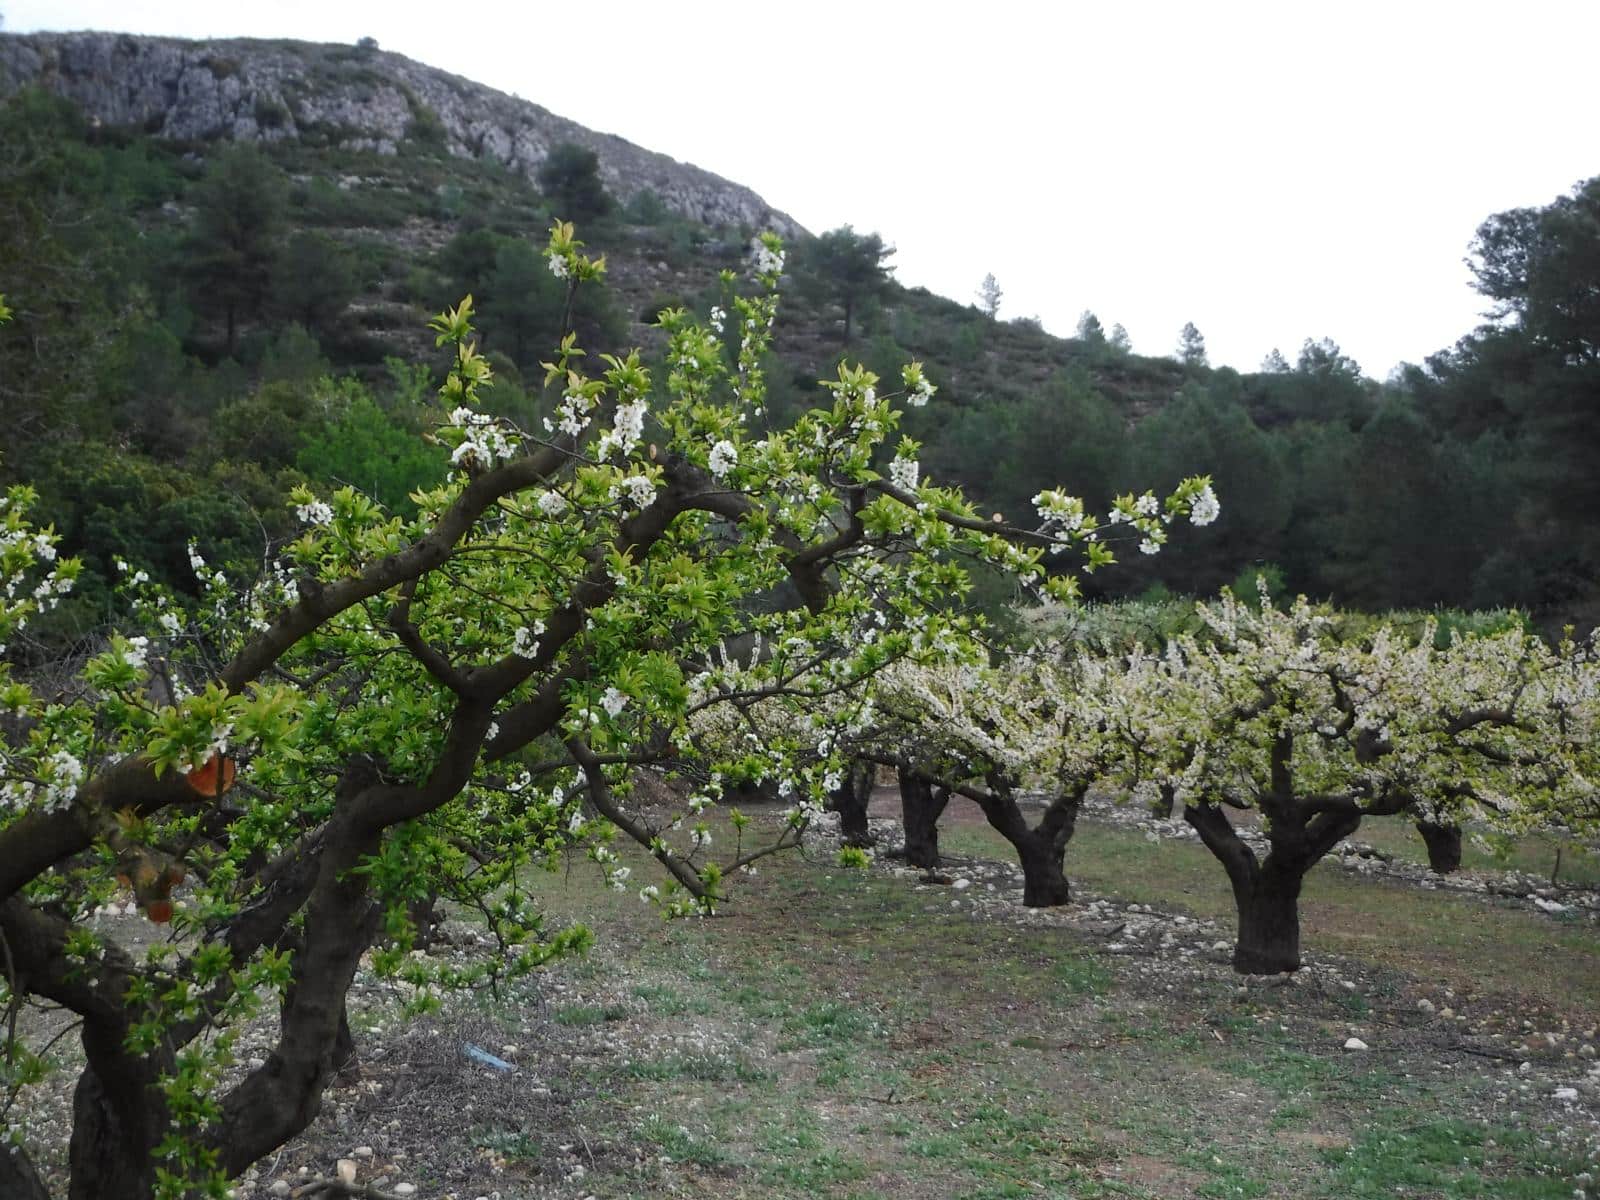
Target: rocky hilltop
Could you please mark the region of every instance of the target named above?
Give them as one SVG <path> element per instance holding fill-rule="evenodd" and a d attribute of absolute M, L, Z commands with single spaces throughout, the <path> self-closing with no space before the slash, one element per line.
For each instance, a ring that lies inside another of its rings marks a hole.
<path fill-rule="evenodd" d="M 105 33 L 0 35 L 0 97 L 27 86 L 39 86 L 76 102 L 91 119 L 181 141 L 271 141 L 293 139 L 385 154 L 401 154 L 408 142 L 442 144 L 452 155 L 491 160 L 531 178 L 554 146 L 571 141 L 595 151 L 607 190 L 624 202 L 649 189 L 670 209 L 708 224 L 772 228 L 792 237 L 803 230 L 749 189 L 608 134 L 599 134 L 532 103 L 372 46 L 329 45 L 283 40 L 195 41 Z"/>

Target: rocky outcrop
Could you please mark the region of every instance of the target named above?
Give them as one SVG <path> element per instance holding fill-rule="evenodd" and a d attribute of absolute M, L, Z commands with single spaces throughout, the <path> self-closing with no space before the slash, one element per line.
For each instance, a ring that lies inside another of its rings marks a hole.
<path fill-rule="evenodd" d="M 667 208 L 708 224 L 772 228 L 792 237 L 803 230 L 749 189 L 611 135 L 596 133 L 533 104 L 375 47 L 250 40 L 194 41 L 100 33 L 0 35 L 0 97 L 36 85 L 76 102 L 90 119 L 185 142 L 297 140 L 392 155 L 413 148 L 437 147 L 457 156 L 492 160 L 531 178 L 556 144 L 573 141 L 596 152 L 607 190 L 624 202 L 649 189 Z"/>

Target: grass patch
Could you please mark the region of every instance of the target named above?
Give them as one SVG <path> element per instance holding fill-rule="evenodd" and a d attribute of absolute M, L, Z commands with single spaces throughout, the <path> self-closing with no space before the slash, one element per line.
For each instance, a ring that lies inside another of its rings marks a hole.
<path fill-rule="evenodd" d="M 573 1005 L 560 1008 L 553 1014 L 553 1019 L 557 1024 L 573 1027 L 593 1026 L 608 1022 L 626 1020 L 630 1014 L 626 1007 L 619 1004 L 601 1005 Z"/>
<path fill-rule="evenodd" d="M 547 1148 L 539 1137 L 522 1131 L 485 1129 L 473 1135 L 471 1143 L 474 1147 L 486 1150 L 511 1160 L 539 1161 L 547 1154 Z"/>
<path fill-rule="evenodd" d="M 725 1057 L 708 1054 L 673 1054 L 657 1059 L 630 1062 L 624 1070 L 630 1077 L 660 1082 L 677 1081 L 706 1082 L 764 1082 L 773 1078 L 772 1073 L 739 1057 Z"/>
<path fill-rule="evenodd" d="M 869 1013 L 863 1012 L 859 1006 L 846 1002 L 828 1000 L 815 1003 L 783 1020 L 783 1031 L 791 1036 L 789 1046 L 780 1041 L 779 1048 L 786 1049 L 793 1045 L 815 1046 L 841 1042 L 849 1044 L 874 1035 L 878 1032 L 876 1024 Z"/>
<path fill-rule="evenodd" d="M 1389 1113 L 1384 1127 L 1373 1129 L 1344 1152 L 1329 1152 L 1325 1158 L 1335 1169 L 1322 1194 L 1352 1200 L 1379 1200 L 1398 1195 L 1424 1195 L 1452 1200 L 1565 1200 L 1573 1194 L 1572 1176 L 1582 1168 L 1579 1161 L 1549 1157 L 1530 1133 L 1451 1120 L 1415 1122 L 1398 1113 Z"/>
<path fill-rule="evenodd" d="M 707 1169 L 720 1169 L 730 1165 L 730 1157 L 713 1138 L 696 1136 L 686 1126 L 672 1123 L 669 1119 L 653 1115 L 646 1120 L 639 1131 L 641 1137 L 675 1162 L 690 1163 Z"/>
<path fill-rule="evenodd" d="M 705 1015 L 713 1009 L 711 1003 L 706 997 L 699 995 L 687 996 L 678 990 L 663 984 L 636 985 L 632 990 L 632 995 L 644 1003 L 648 1012 L 654 1017 L 677 1016 L 686 1014 Z"/>
<path fill-rule="evenodd" d="M 1600 1010 L 1600 940 L 1590 922 L 1558 922 L 1527 908 L 1490 903 L 1479 897 L 1359 877 L 1324 862 L 1308 875 L 1301 901 L 1302 944 L 1308 953 L 1349 955 L 1426 978 L 1464 994 L 1479 994 L 1505 1007 L 1532 999 L 1545 1006 L 1558 997 L 1573 1016 L 1588 1025 L 1588 1015 Z M 1138 831 L 1085 820 L 1069 848 L 1065 865 L 1070 880 L 1096 893 L 1209 919 L 1230 930 L 1237 918 L 1224 870 L 1204 847 L 1189 841 L 1151 844 Z M 1010 848 L 986 827 L 960 826 L 943 838 L 952 851 L 1005 860 Z M 1366 999 L 1355 995 L 1342 1001 L 1354 1017 L 1365 1015 Z M 1395 824 L 1379 820 L 1365 825 L 1357 836 L 1366 841 L 1369 830 Z"/>
<path fill-rule="evenodd" d="M 1398 1060 L 1331 1053 L 1328 1021 L 1388 1019 L 1398 1002 L 1411 1017 L 1408 971 L 1438 984 L 1432 957 L 1461 944 L 1460 926 L 1522 915 L 1448 894 L 1404 892 L 1326 869 L 1315 873 L 1305 899 L 1311 953 L 1363 938 L 1355 956 L 1394 962 L 1363 994 L 1281 988 L 1242 1006 L 1228 977 L 1200 974 L 1170 990 L 1070 928 L 1015 926 L 948 905 L 949 893 L 883 871 L 849 872 L 793 856 L 769 859 L 716 920 L 663 924 L 640 905 L 618 903 L 582 869 L 530 883 L 554 915 L 586 915 L 599 939 L 590 961 L 559 966 L 585 990 L 550 1027 L 599 1025 L 612 1005 L 706 1035 L 704 1044 L 627 1048 L 653 1028 L 646 1020 L 617 1025 L 615 1055 L 585 1060 L 592 1084 L 579 1127 L 633 1153 L 603 1155 L 583 1185 L 601 1200 L 672 1193 L 749 1200 L 1059 1197 L 1438 1196 L 1569 1197 L 1571 1181 L 1525 1129 L 1485 1132 L 1463 1122 L 1493 1095 L 1489 1071 L 1432 1069 L 1425 1048 Z M 1091 891 L 1232 922 L 1232 903 L 1222 871 L 1199 846 L 1145 841 L 1087 821 L 1068 858 L 1069 873 Z M 1486 971 L 1529 998 L 1554 938 L 1570 936 L 1585 955 L 1597 951 L 1592 928 L 1500 923 Z M 1010 857 L 984 830 L 958 825 L 947 838 L 952 853 Z M 1409 937 L 1386 923 L 1385 908 L 1415 922 Z M 537 1147 L 500 1134 L 508 1154 Z M 1427 1143 L 1395 1142 L 1381 1122 Z M 1472 961 L 1451 968 L 1463 978 L 1481 967 Z M 626 962 L 627 982 L 607 983 Z"/>

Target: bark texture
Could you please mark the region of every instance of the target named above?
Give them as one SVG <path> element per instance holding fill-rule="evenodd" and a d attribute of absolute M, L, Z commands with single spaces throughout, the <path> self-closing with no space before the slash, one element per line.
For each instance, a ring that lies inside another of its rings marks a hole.
<path fill-rule="evenodd" d="M 937 823 L 948 802 L 948 788 L 936 787 L 931 780 L 902 769 L 898 774 L 907 862 L 910 866 L 931 869 L 940 865 Z"/>
<path fill-rule="evenodd" d="M 840 815 L 841 836 L 846 845 L 862 848 L 871 846 L 874 840 L 870 832 L 868 820 L 868 809 L 876 766 L 864 759 L 852 764 L 843 785 L 831 795 L 829 807 Z"/>
<path fill-rule="evenodd" d="M 1427 850 L 1430 868 L 1436 874 L 1447 875 L 1459 869 L 1462 861 L 1463 837 L 1460 826 L 1452 824 L 1435 822 L 1424 818 L 1416 821 L 1416 827 L 1423 839 Z"/>

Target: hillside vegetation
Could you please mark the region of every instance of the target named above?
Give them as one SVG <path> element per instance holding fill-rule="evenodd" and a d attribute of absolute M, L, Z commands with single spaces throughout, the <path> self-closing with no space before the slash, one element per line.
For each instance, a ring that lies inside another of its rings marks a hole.
<path fill-rule="evenodd" d="M 552 219 L 573 219 L 610 271 L 573 317 L 585 346 L 660 345 L 655 314 L 681 304 L 703 312 L 725 300 L 719 275 L 744 260 L 757 222 L 778 224 L 796 241 L 769 367 L 775 418 L 798 410 L 843 356 L 894 380 L 905 361 L 924 360 L 937 394 L 906 422 L 931 477 L 960 484 L 986 508 L 1022 519 L 1038 489 L 1063 480 L 1096 508 L 1132 485 L 1168 487 L 1195 468 L 1209 471 L 1226 503 L 1217 525 L 1150 561 L 1125 562 L 1087 581 L 1092 595 L 1212 591 L 1245 568 L 1264 569 L 1284 587 L 1361 608 L 1522 605 L 1550 625 L 1595 622 L 1600 543 L 1590 521 L 1600 323 L 1592 309 L 1599 183 L 1547 207 L 1490 217 L 1472 248 L 1481 288 L 1504 317 L 1382 385 L 1323 338 L 1251 375 L 1207 367 L 1200 331 L 1187 329 L 1178 358 L 1137 355 L 1089 313 L 1072 339 L 893 282 L 892 247 L 847 229 L 814 240 L 746 190 L 376 49 L 240 42 L 198 45 L 86 34 L 89 39 L 0 37 L 0 260 L 16 321 L 0 333 L 1 473 L 41 489 L 42 512 L 88 569 L 47 635 L 80 635 L 104 624 L 118 560 L 146 566 L 169 584 L 193 593 L 185 543 L 193 537 L 209 560 L 253 570 L 268 542 L 287 532 L 285 496 L 296 482 L 351 482 L 400 512 L 443 453 L 428 441 L 424 403 L 435 381 L 402 364 L 425 356 L 427 316 L 472 292 L 497 377 L 492 405 L 532 426 L 549 410 L 539 371 L 562 326 L 565 289 L 546 271 L 539 248 Z M 156 95 L 165 69 L 206 97 L 169 110 L 99 111 L 123 71 L 126 96 Z"/>

